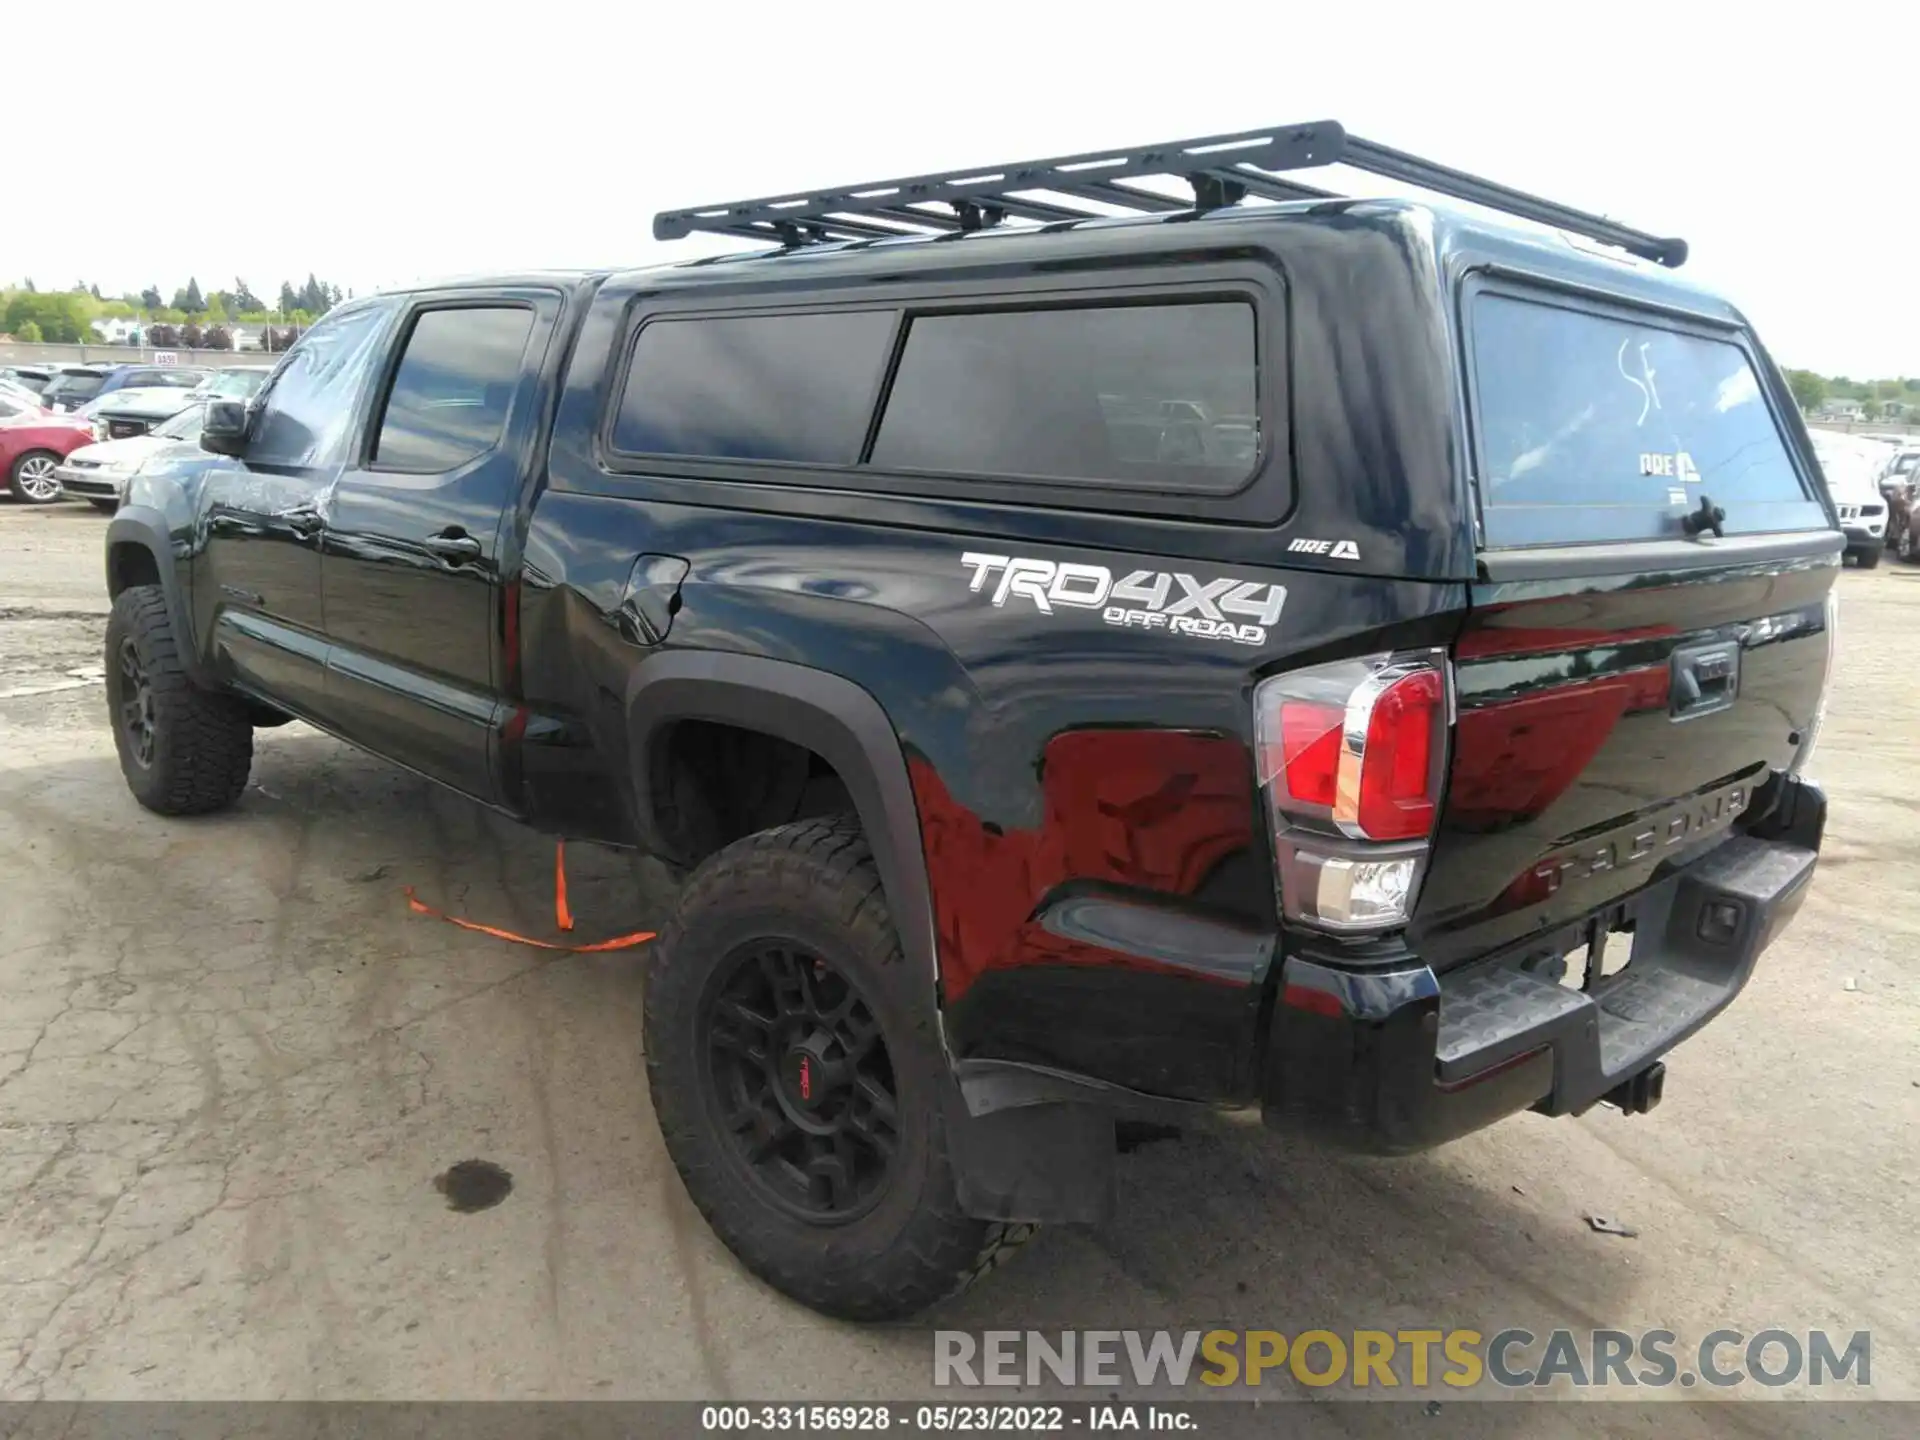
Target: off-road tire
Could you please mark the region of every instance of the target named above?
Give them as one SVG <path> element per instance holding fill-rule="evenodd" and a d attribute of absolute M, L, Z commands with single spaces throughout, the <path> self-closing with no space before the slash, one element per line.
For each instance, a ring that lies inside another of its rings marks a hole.
<path fill-rule="evenodd" d="M 29 471 L 45 471 L 50 475 L 50 466 L 58 465 L 62 457 L 58 453 L 44 449 L 34 449 L 19 455 L 12 464 L 7 475 L 8 489 L 17 502 L 25 504 L 52 504 L 63 497 L 56 483 L 50 493 L 34 494 L 27 489 Z"/>
<path fill-rule="evenodd" d="M 1026 1239 L 1035 1226 L 994 1223 L 965 1216 L 958 1207 L 942 1102 L 946 1063 L 931 1014 L 910 978 L 867 841 L 853 816 L 802 820 L 743 838 L 709 858 L 693 872 L 653 954 L 646 985 L 644 1034 L 649 1088 L 666 1145 L 697 1208 L 722 1240 L 749 1269 L 775 1288 L 823 1314 L 858 1321 L 900 1320 L 964 1288 Z M 898 1145 L 882 1192 L 871 1208 L 841 1223 L 811 1223 L 778 1207 L 751 1182 L 710 1101 L 701 996 L 721 964 L 744 947 L 766 940 L 805 947 L 857 985 L 880 1024 L 897 1087 Z"/>
<path fill-rule="evenodd" d="M 109 715 L 121 768 L 131 791 L 144 808 L 169 816 L 206 814 L 232 806 L 245 789 L 253 753 L 252 730 L 243 703 L 234 697 L 200 688 L 186 672 L 161 588 L 145 584 L 124 589 L 114 600 L 106 632 L 106 685 Z M 125 672 L 123 647 L 131 644 L 150 694 L 151 754 L 144 765 L 138 757 L 139 741 L 122 708 L 134 697 L 136 687 Z"/>

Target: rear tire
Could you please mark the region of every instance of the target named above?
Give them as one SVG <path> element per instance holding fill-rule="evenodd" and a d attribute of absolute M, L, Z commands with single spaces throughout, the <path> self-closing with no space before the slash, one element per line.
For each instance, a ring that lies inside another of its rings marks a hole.
<path fill-rule="evenodd" d="M 1895 533 L 1893 545 L 1895 558 L 1903 563 L 1912 564 L 1917 556 L 1910 527 L 1904 526 Z"/>
<path fill-rule="evenodd" d="M 652 957 L 645 994 L 645 1044 L 650 1092 L 665 1142 L 695 1204 L 727 1247 L 768 1284 L 823 1314 L 860 1321 L 902 1319 L 965 1287 L 1034 1230 L 969 1218 L 959 1208 L 945 1127 L 946 1062 L 933 1017 L 910 979 L 867 842 L 853 817 L 805 820 L 749 836 L 713 855 L 693 873 Z"/>
<path fill-rule="evenodd" d="M 208 813 L 230 807 L 245 790 L 252 756 L 252 729 L 242 702 L 230 696 L 200 688 L 187 673 L 160 586 L 145 585 L 126 588 L 114 599 L 106 637 L 106 685 L 110 719 L 122 770 L 130 790 L 145 808 L 170 817 Z"/>
<path fill-rule="evenodd" d="M 60 484 L 53 474 L 61 459 L 57 453 L 42 448 L 23 453 L 15 459 L 8 476 L 9 490 L 16 500 L 28 504 L 48 504 L 58 501 L 62 494 Z"/>

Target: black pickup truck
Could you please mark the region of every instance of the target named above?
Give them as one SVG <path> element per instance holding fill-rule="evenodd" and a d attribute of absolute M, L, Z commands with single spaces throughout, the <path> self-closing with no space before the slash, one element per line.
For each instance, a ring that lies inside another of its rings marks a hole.
<path fill-rule="evenodd" d="M 168 815 L 217 810 L 242 796 L 256 727 L 296 717 L 558 836 L 649 849 L 691 872 L 647 971 L 645 1047 L 656 1115 L 691 1194 L 728 1245 L 772 1284 L 832 1314 L 905 1315 L 965 1283 L 1037 1222 L 1097 1218 L 1111 1202 L 1115 1120 L 1258 1107 L 1269 1123 L 1376 1153 L 1428 1147 L 1517 1111 L 1646 1110 L 1661 1097 L 1664 1055 L 1728 1004 L 1805 894 L 1822 838 L 1826 800 L 1802 775 L 1825 701 L 1842 534 L 1786 385 L 1737 310 L 1674 276 L 1685 246 L 1355 138 L 1326 123 L 662 213 L 657 236 L 709 231 L 766 242 L 758 251 L 640 270 L 507 276 L 352 301 L 313 327 L 251 402 L 210 405 L 201 446 L 141 472 L 108 530 L 108 699 L 124 772 L 140 803 Z M 1478 206 L 1337 198 L 1296 174 L 1337 161 Z"/>

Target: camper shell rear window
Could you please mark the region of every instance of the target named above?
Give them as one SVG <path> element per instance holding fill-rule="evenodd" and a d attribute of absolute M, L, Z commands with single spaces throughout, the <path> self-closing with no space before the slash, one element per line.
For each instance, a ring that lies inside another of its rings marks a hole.
<path fill-rule="evenodd" d="M 1827 515 L 1805 478 L 1760 380 L 1760 362 L 1738 335 L 1651 311 L 1595 304 L 1550 292 L 1481 285 L 1470 287 L 1465 300 L 1483 543 L 1489 548 L 1678 538 L 1683 518 L 1707 500 L 1725 512 L 1724 533 L 1743 535 L 1825 527 Z"/>

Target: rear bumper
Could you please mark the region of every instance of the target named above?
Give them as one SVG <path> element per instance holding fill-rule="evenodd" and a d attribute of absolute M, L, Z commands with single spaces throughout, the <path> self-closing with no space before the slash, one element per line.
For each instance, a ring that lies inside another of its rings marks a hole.
<path fill-rule="evenodd" d="M 1382 968 L 1348 968 L 1318 957 L 1293 956 L 1284 961 L 1262 1096 L 1265 1119 L 1365 1152 L 1400 1153 L 1434 1146 L 1525 1108 L 1560 1115 L 1583 1111 L 1640 1075 L 1727 1006 L 1745 985 L 1759 956 L 1797 911 L 1811 880 L 1824 827 L 1826 799 L 1816 786 L 1783 775 L 1777 800 L 1754 833 L 1737 835 L 1592 921 L 1634 931 L 1631 964 L 1582 991 L 1563 986 L 1547 971 L 1526 968 L 1552 946 L 1544 943 L 1440 974 L 1414 959 Z"/>

